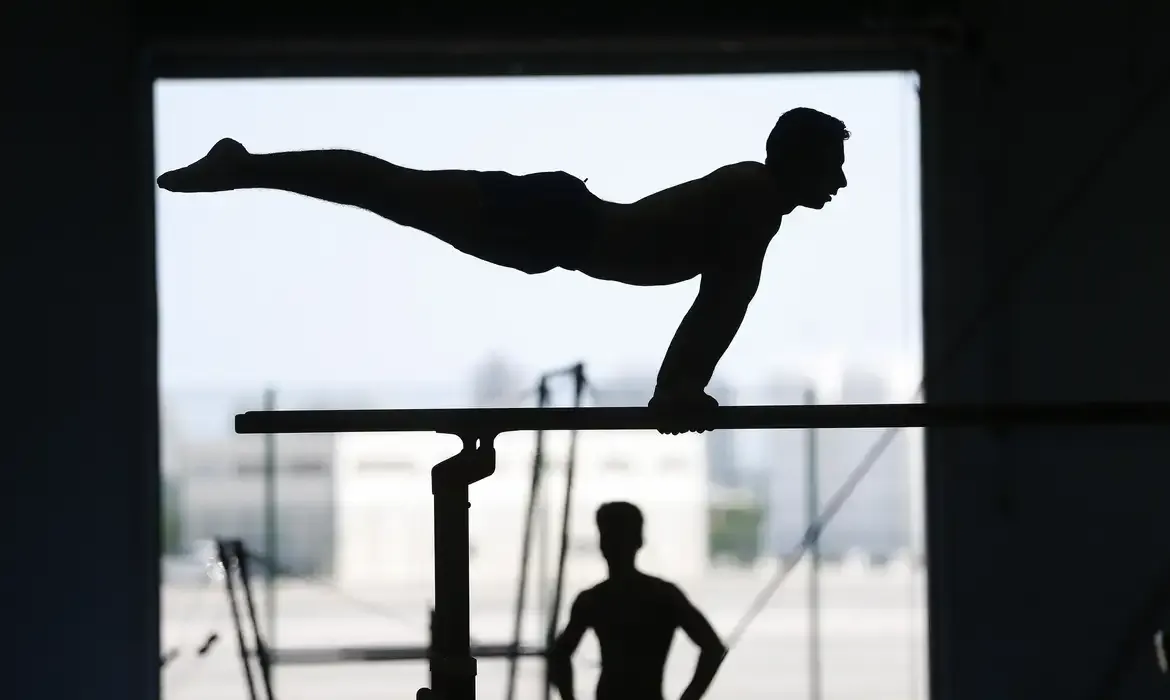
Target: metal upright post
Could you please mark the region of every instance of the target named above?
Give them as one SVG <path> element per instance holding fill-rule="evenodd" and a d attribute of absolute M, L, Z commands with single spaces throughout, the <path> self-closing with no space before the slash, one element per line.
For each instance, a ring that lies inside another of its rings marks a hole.
<path fill-rule="evenodd" d="M 225 591 L 228 597 L 229 609 L 237 639 L 238 652 L 241 660 L 249 700 L 258 700 L 255 681 L 253 676 L 249 652 L 246 639 L 243 630 L 243 625 L 236 596 L 235 583 L 233 577 L 238 568 L 234 555 L 235 548 L 234 544 L 218 539 L 215 544 L 218 558 L 223 568 L 225 587 Z"/>
<path fill-rule="evenodd" d="M 536 511 L 538 506 L 544 457 L 544 431 L 536 431 L 536 441 L 530 478 L 530 489 L 522 537 L 521 554 L 515 615 L 512 637 L 518 651 L 522 643 L 523 621 L 525 614 L 527 586 Z M 514 656 L 508 660 L 508 671 L 504 699 L 513 700 L 514 696 L 518 671 L 518 658 Z M 539 382 L 537 392 L 537 403 L 539 408 L 547 407 L 549 400 L 548 377 L 542 377 Z"/>
<path fill-rule="evenodd" d="M 571 523 L 571 511 L 579 431 L 571 431 L 565 469 L 565 485 L 558 558 L 555 584 L 546 632 L 545 647 L 546 651 L 551 649 L 558 632 L 560 612 L 563 598 L 565 573 L 568 555 Z M 586 381 L 583 364 L 576 364 L 573 369 L 575 382 L 575 391 L 574 406 L 579 408 L 582 404 L 586 388 Z M 544 667 L 543 700 L 551 700 L 552 685 L 547 661 Z"/>
<path fill-rule="evenodd" d="M 435 594 L 430 663 L 433 694 L 442 700 L 475 700 L 476 661 L 471 655 L 470 620 L 470 580 L 469 485 L 489 476 L 495 469 L 495 451 L 492 445 L 493 437 L 479 438 L 462 436 L 464 447 L 460 453 L 432 468 L 432 490 L 434 501 Z"/>
<path fill-rule="evenodd" d="M 821 621 L 820 582 L 821 554 L 818 535 L 809 545 L 809 592 L 808 596 L 809 626 L 809 700 L 820 700 L 822 696 Z M 806 429 L 806 527 L 812 529 L 819 518 L 820 511 L 818 438 L 816 429 Z M 818 401 L 814 390 L 810 389 L 805 392 L 804 400 L 806 405 L 813 405 Z"/>
<path fill-rule="evenodd" d="M 268 645 L 260 629 L 250 582 L 251 574 L 248 564 L 248 554 L 242 541 L 234 540 L 231 544 L 231 555 L 239 577 L 244 596 L 245 607 L 253 632 L 253 649 L 258 661 L 267 700 L 275 700 L 272 681 L 271 658 Z"/>
<path fill-rule="evenodd" d="M 276 644 L 277 592 L 277 568 L 280 560 L 279 551 L 278 498 L 277 494 L 278 476 L 277 435 L 270 433 L 264 436 L 264 462 L 265 565 L 265 614 L 267 625 L 267 638 Z M 270 411 L 277 410 L 276 389 L 269 388 L 264 393 L 264 409 Z"/>
<path fill-rule="evenodd" d="M 551 555 L 550 551 L 552 540 L 550 529 L 549 501 L 545 496 L 539 506 L 536 551 L 538 559 L 536 580 L 538 580 L 536 605 L 534 607 L 540 613 L 537 619 L 538 630 L 547 628 L 549 617 L 549 608 L 551 600 L 550 582 L 552 581 L 551 570 Z"/>

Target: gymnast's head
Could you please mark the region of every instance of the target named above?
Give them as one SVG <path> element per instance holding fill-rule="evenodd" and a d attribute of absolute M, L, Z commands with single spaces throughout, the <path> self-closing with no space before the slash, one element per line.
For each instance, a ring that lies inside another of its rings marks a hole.
<path fill-rule="evenodd" d="M 765 164 L 786 190 L 794 196 L 796 205 L 820 210 L 847 182 L 843 170 L 844 160 L 844 142 L 850 138 L 850 133 L 841 120 L 811 108 L 801 107 L 787 111 L 780 116 L 767 139 Z"/>
<path fill-rule="evenodd" d="M 632 568 L 637 553 L 643 544 L 643 516 L 641 510 L 633 503 L 617 501 L 602 504 L 596 512 L 596 521 L 599 533 L 600 550 L 608 565 L 613 569 Z"/>

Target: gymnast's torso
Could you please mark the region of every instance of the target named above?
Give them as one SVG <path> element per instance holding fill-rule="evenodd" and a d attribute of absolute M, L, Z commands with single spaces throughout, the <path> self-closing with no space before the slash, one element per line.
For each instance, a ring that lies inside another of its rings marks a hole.
<path fill-rule="evenodd" d="M 616 203 L 598 199 L 597 236 L 577 269 L 591 277 L 641 286 L 669 285 L 691 279 L 712 268 L 745 257 L 762 257 L 782 221 L 782 213 L 773 205 L 775 185 L 762 164 L 749 162 L 725 166 L 704 177 L 662 190 L 631 203 Z"/>

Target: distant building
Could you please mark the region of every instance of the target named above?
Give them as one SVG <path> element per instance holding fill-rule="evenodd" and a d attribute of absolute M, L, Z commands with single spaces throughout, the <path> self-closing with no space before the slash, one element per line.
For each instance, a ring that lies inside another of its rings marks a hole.
<path fill-rule="evenodd" d="M 529 387 L 525 386 L 522 374 L 512 362 L 503 356 L 495 354 L 488 356 L 473 369 L 471 385 L 471 407 L 494 408 L 512 407 L 520 403 L 525 392 Z"/>
<path fill-rule="evenodd" d="M 759 467 L 767 475 L 768 499 L 764 551 L 773 555 L 784 555 L 799 542 L 808 525 L 808 504 L 809 430 L 777 430 L 767 433 L 762 463 Z M 813 379 L 795 372 L 772 377 L 765 386 L 765 403 L 775 405 L 803 405 L 811 401 L 816 402 Z"/>
<path fill-rule="evenodd" d="M 738 488 L 744 485 L 743 475 L 737 460 L 738 455 L 736 449 L 737 440 L 741 436 L 740 431 L 723 430 L 706 433 L 706 446 L 710 471 L 709 476 L 712 484 L 724 488 Z M 708 387 L 708 393 L 722 405 L 734 405 L 736 398 L 735 391 L 731 386 L 714 379 Z"/>
<path fill-rule="evenodd" d="M 739 467 L 736 447 L 740 434 L 736 431 L 714 431 L 703 435 L 711 484 L 726 488 L 735 488 L 743 485 L 742 471 Z M 652 376 L 635 376 L 609 381 L 594 387 L 592 393 L 595 404 L 601 406 L 646 406 L 654 394 L 656 379 Z M 736 398 L 735 391 L 731 386 L 716 379 L 711 382 L 707 389 L 708 393 L 722 405 L 734 405 Z"/>
<path fill-rule="evenodd" d="M 889 556 L 910 546 L 911 505 L 910 500 L 910 455 L 906 431 L 899 431 L 880 454 L 867 475 L 858 485 L 821 537 L 821 550 L 827 556 L 843 556 L 851 550 L 859 550 L 870 555 Z M 820 431 L 820 489 L 822 507 L 845 483 L 850 474 L 860 466 L 877 443 L 885 438 L 887 429 L 836 429 Z M 839 403 L 885 403 L 893 399 L 890 382 L 886 377 L 875 372 L 852 368 L 842 372 Z"/>
<path fill-rule="evenodd" d="M 652 375 L 630 375 L 593 383 L 590 388 L 590 396 L 594 405 L 605 407 L 636 406 L 646 406 L 652 397 L 656 386 L 656 378 Z"/>
<path fill-rule="evenodd" d="M 646 543 L 639 560 L 650 571 L 673 579 L 699 576 L 707 567 L 707 495 L 706 460 L 700 436 L 665 438 L 653 432 L 623 431 L 580 433 L 569 521 L 567 578 L 584 583 L 602 575 L 605 567 L 598 551 L 594 512 L 601 503 L 611 500 L 630 500 L 642 509 L 646 519 Z M 337 497 L 339 501 L 335 574 L 340 585 L 380 585 L 424 583 L 431 579 L 433 567 L 433 515 L 430 478 L 430 467 L 458 452 L 459 442 L 443 435 L 405 434 L 353 434 L 341 436 L 337 448 Z M 497 471 L 493 476 L 470 487 L 470 563 L 474 582 L 514 585 L 519 569 L 524 522 L 528 501 L 535 436 L 530 433 L 511 433 L 496 438 Z M 548 580 L 555 569 L 560 540 L 569 434 L 550 433 L 546 435 L 546 471 L 537 514 L 532 564 L 537 580 Z"/>
<path fill-rule="evenodd" d="M 293 575 L 327 575 L 333 562 L 335 505 L 334 456 L 335 435 L 284 435 L 275 437 L 276 490 L 269 495 L 266 479 L 266 440 L 259 436 L 230 436 L 222 439 L 173 442 L 170 449 L 171 469 L 169 478 L 179 495 L 178 506 L 184 539 L 189 543 L 227 537 L 243 539 L 250 550 L 268 558 L 267 498 L 271 497 L 275 506 L 277 530 L 275 559 L 280 571 Z"/>

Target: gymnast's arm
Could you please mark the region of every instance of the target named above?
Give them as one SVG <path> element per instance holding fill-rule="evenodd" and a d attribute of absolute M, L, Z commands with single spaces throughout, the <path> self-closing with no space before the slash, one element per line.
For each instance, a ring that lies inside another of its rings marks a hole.
<path fill-rule="evenodd" d="M 718 363 L 736 336 L 759 286 L 765 250 L 746 254 L 729 255 L 718 265 L 702 274 L 698 295 L 680 324 L 668 348 L 657 378 L 656 396 L 685 398 L 704 393 Z"/>

